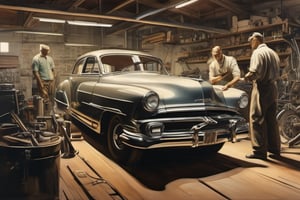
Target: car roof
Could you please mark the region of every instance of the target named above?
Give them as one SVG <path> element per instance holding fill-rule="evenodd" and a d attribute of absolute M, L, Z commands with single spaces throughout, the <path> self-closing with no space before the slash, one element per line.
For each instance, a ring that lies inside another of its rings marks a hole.
<path fill-rule="evenodd" d="M 96 56 L 96 57 L 104 55 L 115 54 L 132 54 L 139 55 L 155 57 L 153 55 L 140 51 L 124 49 L 100 49 L 102 50 L 97 50 L 88 52 L 78 57 L 80 58 L 77 59 L 81 59 L 82 57 L 91 56 Z"/>

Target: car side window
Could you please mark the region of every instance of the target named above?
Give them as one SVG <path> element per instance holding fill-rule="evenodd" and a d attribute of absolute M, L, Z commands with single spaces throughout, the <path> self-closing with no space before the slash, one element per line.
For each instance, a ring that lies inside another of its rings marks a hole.
<path fill-rule="evenodd" d="M 99 68 L 98 63 L 95 57 L 89 57 L 86 59 L 86 63 L 83 70 L 83 73 L 99 73 Z"/>
<path fill-rule="evenodd" d="M 104 73 L 115 72 L 122 71 L 126 71 L 128 67 L 129 66 L 133 66 L 133 64 L 134 64 L 132 60 L 131 55 L 111 55 L 107 56 L 101 57 L 101 61 L 103 66 Z"/>
<path fill-rule="evenodd" d="M 72 73 L 75 74 L 81 74 L 83 69 L 84 64 L 84 60 L 86 59 L 82 59 L 78 61 L 75 65 Z"/>

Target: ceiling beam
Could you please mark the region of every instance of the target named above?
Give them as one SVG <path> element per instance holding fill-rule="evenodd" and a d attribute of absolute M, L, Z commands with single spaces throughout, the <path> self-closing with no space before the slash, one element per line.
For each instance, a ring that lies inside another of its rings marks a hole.
<path fill-rule="evenodd" d="M 232 12 L 236 14 L 248 14 L 248 11 L 247 11 L 237 4 L 233 3 L 232 1 L 226 0 L 210 0 L 210 2 L 212 2 Z"/>
<path fill-rule="evenodd" d="M 76 8 L 86 1 L 87 0 L 78 0 L 74 1 L 74 2 L 71 7 L 76 7 Z"/>
<path fill-rule="evenodd" d="M 170 27 L 184 29 L 192 30 L 196 30 L 211 33 L 223 33 L 230 32 L 227 30 L 214 28 L 210 27 L 202 26 L 191 25 L 181 24 L 173 24 L 162 22 L 145 20 L 141 20 L 129 18 L 114 16 L 102 15 L 98 14 L 80 13 L 75 13 L 63 11 L 33 8 L 28 7 L 16 6 L 0 5 L 0 9 L 4 9 L 11 10 L 27 12 L 40 13 L 51 15 L 56 15 L 67 17 L 65 16 L 72 17 L 83 17 L 91 19 L 104 19 L 109 20 L 124 21 L 143 24 L 158 26 Z"/>
<path fill-rule="evenodd" d="M 134 0 L 128 0 L 120 4 L 114 8 L 107 12 L 106 13 L 106 14 L 110 14 L 125 7 L 126 6 L 136 1 Z"/>
<path fill-rule="evenodd" d="M 140 20 L 145 18 L 151 16 L 155 15 L 167 10 L 172 10 L 172 12 L 176 13 L 180 13 L 180 14 L 184 13 L 184 15 L 186 15 L 190 17 L 199 19 L 196 15 L 190 14 L 188 14 L 180 9 L 175 9 L 175 6 L 185 1 L 186 0 L 178 0 L 172 1 L 168 3 L 165 3 L 163 7 L 159 3 L 155 2 L 152 1 L 154 0 L 147 1 L 149 0 L 139 0 L 138 3 L 141 4 L 145 5 L 156 9 L 148 11 L 147 12 L 141 13 L 137 16 L 134 18 Z M 125 31 L 129 29 L 131 29 L 135 27 L 136 26 L 131 23 L 125 22 L 118 24 L 117 27 L 115 26 L 109 30 L 107 30 L 107 33 L 110 33 L 119 32 L 123 30 Z M 175 12 L 177 11 L 183 11 L 181 12 Z"/>
<path fill-rule="evenodd" d="M 168 9 L 167 10 L 172 12 L 175 13 L 184 15 L 188 17 L 196 19 L 200 19 L 199 14 L 195 14 L 194 12 L 187 12 L 182 9 L 176 9 L 175 6 L 185 1 L 183 0 L 172 0 L 171 2 L 167 3 L 164 4 L 164 7 Z M 160 9 L 162 8 L 162 4 L 160 3 L 156 3 L 152 1 L 154 0 L 139 0 L 139 3 L 153 8 Z M 165 8 L 164 10 L 166 10 Z"/>
<path fill-rule="evenodd" d="M 26 19 L 24 23 L 24 27 L 31 27 L 35 24 L 37 23 L 35 22 L 39 21 L 33 18 L 33 13 L 29 13 L 29 14 Z"/>

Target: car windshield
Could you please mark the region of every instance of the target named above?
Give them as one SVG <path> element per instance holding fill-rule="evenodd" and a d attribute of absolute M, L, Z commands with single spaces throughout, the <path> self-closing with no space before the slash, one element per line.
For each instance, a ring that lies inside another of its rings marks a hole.
<path fill-rule="evenodd" d="M 167 74 L 167 72 L 158 58 L 138 55 L 107 55 L 109 56 L 104 56 L 100 58 L 103 68 L 104 73 L 123 72 L 145 71 L 149 72 L 153 72 L 163 74 Z"/>

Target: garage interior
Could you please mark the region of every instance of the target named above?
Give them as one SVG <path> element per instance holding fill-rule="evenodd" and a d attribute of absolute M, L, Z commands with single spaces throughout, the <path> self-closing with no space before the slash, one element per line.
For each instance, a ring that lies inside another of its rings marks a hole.
<path fill-rule="evenodd" d="M 71 71 L 77 57 L 89 51 L 108 48 L 129 49 L 146 52 L 161 58 L 171 75 L 208 79 L 208 64 L 211 59 L 211 48 L 216 45 L 222 46 L 224 54 L 234 56 L 237 60 L 243 77 L 247 73 L 252 52 L 247 38 L 254 32 L 263 33 L 267 44 L 278 53 L 281 61 L 280 65 L 282 82 L 279 91 L 279 111 L 289 106 L 294 108 L 300 105 L 299 87 L 300 75 L 300 0 L 268 0 L 264 1 L 252 0 L 198 0 L 191 2 L 186 0 L 25 0 L 0 1 L 0 71 L 1 118 L 12 110 L 18 112 L 25 106 L 33 113 L 38 112 L 39 99 L 34 98 L 37 93 L 37 84 L 33 76 L 31 64 L 33 56 L 39 52 L 40 44 L 48 44 L 51 49 L 50 54 L 54 59 L 57 75 L 56 85 Z M 59 165 L 57 182 L 49 183 L 58 186 L 49 199 L 208 199 L 298 199 L 300 195 L 300 161 L 299 136 L 292 144 L 284 143 L 281 159 L 271 158 L 267 161 L 245 159 L 245 154 L 252 150 L 247 132 L 238 136 L 238 142 L 228 142 L 214 158 L 204 156 L 200 158 L 192 151 L 147 151 L 147 160 L 144 155 L 139 164 L 127 166 L 117 164 L 107 157 L 105 150 L 96 138 L 79 124 L 57 122 L 63 129 L 64 142 L 62 156 L 53 158 L 50 163 L 42 163 L 42 165 Z M 34 180 L 29 180 L 26 192 L 40 185 Z M 12 114 L 12 118 L 25 130 L 27 129 L 17 115 Z M 1 181 L 0 190 L 4 190 L 5 181 Z M 57 143 L 52 152 L 56 154 L 59 146 Z M 49 175 L 42 174 L 39 176 L 49 178 Z M 34 193 L 29 199 L 37 198 Z M 2 150 L 1 156 L 5 155 L 6 151 Z M 1 133 L 7 129 L 2 126 Z M 41 120 L 52 120 L 45 117 Z M 11 103 L 7 105 L 7 97 Z M 29 113 L 27 118 L 33 117 Z"/>

